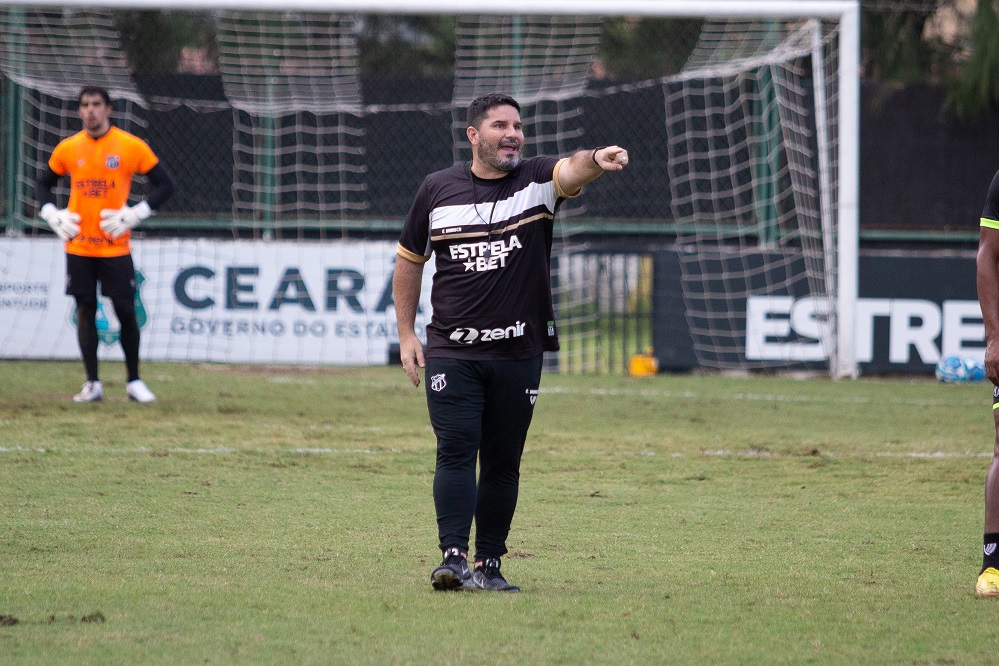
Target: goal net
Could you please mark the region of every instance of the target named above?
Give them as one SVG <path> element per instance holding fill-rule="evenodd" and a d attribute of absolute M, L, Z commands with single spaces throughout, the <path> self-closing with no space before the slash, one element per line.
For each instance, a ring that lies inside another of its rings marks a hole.
<path fill-rule="evenodd" d="M 266 237 L 280 237 L 282 230 L 294 232 L 306 225 L 324 231 L 329 220 L 363 212 L 366 204 L 363 132 L 359 122 L 362 102 L 354 16 L 309 12 L 292 15 L 263 12 L 223 12 L 217 24 L 218 62 L 227 100 L 232 103 L 234 127 L 233 217 L 235 223 L 254 228 Z"/>
<path fill-rule="evenodd" d="M 395 239 L 423 175 L 471 158 L 465 135 L 465 108 L 478 95 L 498 91 L 512 94 L 522 105 L 528 154 L 560 155 L 604 144 L 627 146 L 632 160 L 627 173 L 599 179 L 558 212 L 552 276 L 563 350 L 547 360 L 549 369 L 591 372 L 619 371 L 630 354 L 646 351 L 653 341 L 651 310 L 661 256 L 677 258 L 676 288 L 698 366 L 715 369 L 826 368 L 836 376 L 854 376 L 850 313 L 855 295 L 855 125 L 842 145 L 843 74 L 855 60 L 855 25 L 844 38 L 842 16 L 855 20 L 855 2 L 744 1 L 731 16 L 677 2 L 633 2 L 570 14 L 548 0 L 507 15 L 475 2 L 456 9 L 415 1 L 410 15 L 397 15 L 381 2 L 298 2 L 287 8 L 256 0 L 233 4 L 206 0 L 198 10 L 164 1 L 111 10 L 68 1 L 0 6 L 0 153 L 7 168 L 0 186 L 0 221 L 14 248 L 0 256 L 0 280 L 8 291 L 42 289 L 37 266 L 56 276 L 61 270 L 61 249 L 35 215 L 33 183 L 56 142 L 81 128 L 74 107 L 81 85 L 106 86 L 116 101 L 115 123 L 149 142 L 178 182 L 175 196 L 137 232 L 137 262 L 145 280 L 143 352 L 148 358 L 257 362 L 380 363 L 390 359 L 395 326 L 389 288 Z M 74 358 L 77 354 L 60 284 L 46 277 L 44 316 L 18 298 L 1 307 L 0 357 Z M 115 344 L 101 351 L 115 359 Z M 65 202 L 66 182 L 56 193 Z"/>
<path fill-rule="evenodd" d="M 835 71 L 837 51 L 836 33 L 825 30 L 820 20 L 795 22 L 747 20 L 706 22 L 699 40 L 682 73 L 663 82 L 668 137 L 666 166 L 680 253 L 681 279 L 686 315 L 700 366 L 731 369 L 767 368 L 827 360 L 834 345 L 832 300 L 835 296 L 836 238 L 832 215 L 836 201 L 835 160 L 837 92 Z M 794 330 L 807 333 L 812 342 L 786 346 L 784 355 L 768 354 L 765 342 L 753 335 L 753 312 L 770 298 L 799 301 L 798 319 L 808 321 Z"/>

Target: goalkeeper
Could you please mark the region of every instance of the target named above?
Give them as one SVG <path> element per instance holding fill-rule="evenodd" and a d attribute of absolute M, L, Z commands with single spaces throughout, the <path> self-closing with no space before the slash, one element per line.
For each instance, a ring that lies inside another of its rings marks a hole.
<path fill-rule="evenodd" d="M 79 344 L 86 375 L 81 392 L 73 397 L 74 402 L 92 402 L 103 400 L 103 389 L 98 372 L 96 315 L 98 306 L 97 284 L 111 301 L 121 326 L 120 340 L 124 353 L 127 376 L 126 393 L 131 400 L 151 403 L 156 397 L 139 376 L 139 330 L 135 309 L 135 275 L 130 245 L 131 229 L 150 216 L 173 191 L 173 181 L 147 144 L 137 137 L 111 125 L 112 104 L 107 90 L 97 87 L 84 87 L 78 97 L 78 111 L 84 130 L 58 143 L 36 185 L 36 199 L 40 207 L 40 216 L 65 243 L 67 257 L 66 294 L 75 297 Z M 151 188 L 147 199 L 130 207 L 127 202 L 134 173 L 147 175 Z M 71 180 L 71 191 L 67 208 L 58 208 L 52 189 L 59 179 L 68 175 Z"/>

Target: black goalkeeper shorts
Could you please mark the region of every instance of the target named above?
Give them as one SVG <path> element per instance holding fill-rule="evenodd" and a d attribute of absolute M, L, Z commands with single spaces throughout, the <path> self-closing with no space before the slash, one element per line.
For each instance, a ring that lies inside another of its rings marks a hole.
<path fill-rule="evenodd" d="M 132 256 L 126 255 L 111 257 L 91 257 L 67 254 L 66 294 L 76 296 L 96 295 L 98 281 L 101 286 L 101 292 L 105 297 L 134 296 L 136 289 L 135 271 Z"/>

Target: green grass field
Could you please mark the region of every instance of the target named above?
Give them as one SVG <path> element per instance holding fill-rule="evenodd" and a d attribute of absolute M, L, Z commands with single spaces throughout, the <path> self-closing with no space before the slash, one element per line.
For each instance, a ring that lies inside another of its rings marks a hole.
<path fill-rule="evenodd" d="M 22 664 L 992 664 L 998 659 L 999 602 L 976 600 L 972 590 L 980 562 L 983 482 L 993 438 L 988 385 L 942 385 L 924 380 L 798 381 L 780 378 L 545 376 L 523 466 L 521 497 L 504 572 L 524 593 L 433 593 L 428 575 L 439 559 L 431 495 L 434 444 L 422 392 L 409 386 L 400 368 L 318 369 L 145 364 L 144 378 L 161 400 L 149 406 L 126 402 L 122 366 L 105 365 L 105 403 L 79 406 L 69 401 L 82 379 L 79 363 L 4 362 L 0 387 L 0 617 L 0 663 Z"/>

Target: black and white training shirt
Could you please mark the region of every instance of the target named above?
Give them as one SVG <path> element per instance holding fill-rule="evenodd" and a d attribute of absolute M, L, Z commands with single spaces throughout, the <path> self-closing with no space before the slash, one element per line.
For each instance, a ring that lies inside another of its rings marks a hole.
<path fill-rule="evenodd" d="M 436 268 L 431 290 L 432 319 L 427 328 L 427 356 L 474 360 L 524 359 L 559 349 L 550 288 L 550 258 L 555 214 L 563 200 L 580 192 L 564 193 L 557 183 L 557 172 L 565 162 L 549 156 L 527 159 L 502 179 L 482 179 L 472 175 L 469 164 L 460 164 L 428 175 L 422 183 L 404 225 L 397 252 L 402 258 L 421 264 L 434 255 Z"/>

